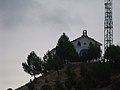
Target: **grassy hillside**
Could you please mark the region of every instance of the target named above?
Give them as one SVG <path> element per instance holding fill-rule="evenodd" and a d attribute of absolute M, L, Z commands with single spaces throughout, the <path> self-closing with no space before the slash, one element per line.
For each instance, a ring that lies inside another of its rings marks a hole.
<path fill-rule="evenodd" d="M 49 85 L 52 89 L 53 90 L 70 90 L 70 89 L 72 90 L 81 90 L 76 87 L 80 88 L 84 86 L 85 87 L 86 87 L 86 85 L 83 85 L 81 84 L 82 78 L 80 70 L 81 71 L 80 67 L 81 69 L 81 64 L 71 64 L 69 65 L 65 65 L 64 69 L 60 70 L 59 71 L 59 76 L 58 78 L 58 73 L 55 71 L 51 71 L 48 73 L 47 74 L 47 75 L 37 78 L 33 81 L 30 83 L 24 84 L 26 85 L 19 87 L 21 88 L 15 89 L 18 90 L 41 90 L 41 87 L 44 85 Z M 99 82 L 99 84 L 94 87 L 94 86 L 91 88 L 89 90 L 120 90 L 120 73 L 116 72 L 118 73 L 113 73 L 112 71 L 109 83 L 105 83 L 105 85 L 101 84 L 101 82 Z M 57 86 L 56 82 L 59 81 L 60 81 L 61 85 L 64 88 L 62 89 L 55 89 L 56 85 Z M 90 67 L 94 65 L 92 64 L 85 64 L 85 65 L 89 71 L 91 71 Z M 67 89 L 67 87 L 66 87 L 65 83 L 67 80 L 71 80 L 72 84 L 68 84 L 68 87 Z M 67 73 L 71 73 L 68 71 L 74 72 L 69 75 L 65 74 Z M 82 90 L 87 90 L 89 89 L 84 88 L 84 89 L 80 89 Z M 70 68 L 69 68 L 70 70 L 68 70 L 68 66 L 70 66 Z M 51 90 L 49 89 L 43 89 L 46 90 Z M 88 85 L 89 87 L 89 83 L 88 83 L 87 87 Z M 68 89 L 69 88 L 70 87 L 72 88 Z M 75 82 L 73 81 L 76 80 Z M 87 81 L 89 82 L 89 80 Z M 79 82 L 80 80 L 80 84 Z M 105 80 L 104 82 L 106 82 Z"/>

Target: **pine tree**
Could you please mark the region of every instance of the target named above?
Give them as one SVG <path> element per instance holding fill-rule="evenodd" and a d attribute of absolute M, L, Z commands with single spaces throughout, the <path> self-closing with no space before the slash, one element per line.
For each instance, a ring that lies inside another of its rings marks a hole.
<path fill-rule="evenodd" d="M 116 63 L 120 63 L 120 46 L 111 45 L 111 46 L 106 49 L 105 54 L 105 59 L 109 60 L 111 62 Z"/>
<path fill-rule="evenodd" d="M 100 46 L 96 45 L 90 45 L 87 52 L 87 56 L 88 60 L 96 60 L 101 57 L 101 51 Z"/>
<path fill-rule="evenodd" d="M 44 53 L 43 62 L 43 74 L 46 74 L 48 71 L 53 69 L 52 62 L 53 64 L 53 57 L 49 51 L 45 54 Z"/>
<path fill-rule="evenodd" d="M 56 55 L 58 54 L 54 54 L 53 57 L 53 62 L 52 63 L 53 69 L 57 71 L 58 77 L 59 79 L 59 69 L 60 71 L 63 67 L 64 69 L 64 65 L 63 61 L 59 58 L 60 57 Z"/>
<path fill-rule="evenodd" d="M 42 74 L 42 62 L 40 58 L 36 55 L 34 51 L 33 50 L 30 54 L 29 56 L 28 54 L 27 61 L 28 62 L 23 62 L 22 64 L 24 71 L 32 76 L 34 76 L 34 80 L 36 77 L 35 76 L 40 74 L 41 72 Z"/>
<path fill-rule="evenodd" d="M 66 36 L 64 32 L 63 35 L 59 38 L 56 48 L 56 53 L 60 58 L 60 59 L 64 61 L 62 62 L 71 61 L 76 61 L 78 59 L 78 55 L 72 43 L 71 41 L 70 43 L 69 37 L 67 35 Z"/>

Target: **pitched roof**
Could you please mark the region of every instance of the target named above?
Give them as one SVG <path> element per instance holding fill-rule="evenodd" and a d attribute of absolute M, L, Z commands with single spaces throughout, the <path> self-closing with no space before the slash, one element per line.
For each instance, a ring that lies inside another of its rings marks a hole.
<path fill-rule="evenodd" d="M 85 37 L 97 43 L 101 46 L 102 44 L 101 43 L 97 41 L 92 38 L 91 38 L 86 35 L 87 36 L 83 35 L 80 37 L 79 37 L 76 39 L 70 42 L 74 42 L 84 37 Z"/>

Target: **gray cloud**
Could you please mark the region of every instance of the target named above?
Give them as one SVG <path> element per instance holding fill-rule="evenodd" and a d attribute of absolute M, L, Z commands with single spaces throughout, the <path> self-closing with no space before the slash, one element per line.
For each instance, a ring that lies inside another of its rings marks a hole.
<path fill-rule="evenodd" d="M 28 0 L 0 0 L 0 14 L 1 24 L 3 25 L 1 25 L 3 29 L 12 29 L 10 28 L 17 26 L 15 25 L 20 25 L 23 21 L 24 23 L 24 18 L 25 20 L 24 16 L 26 15 L 24 15 L 28 5 L 29 5 L 30 1 L 30 0 L 29 1 L 28 3 Z"/>
<path fill-rule="evenodd" d="M 1 16 L 0 14 L 1 22 L 1 27 L 5 29 L 9 29 L 9 30 L 15 27 L 22 26 L 20 27 L 26 26 L 37 25 L 45 27 L 45 26 L 52 27 L 56 27 L 56 29 L 63 27 L 67 28 L 71 26 L 71 24 L 75 24 L 80 23 L 78 24 L 83 24 L 83 22 L 81 18 L 80 17 L 76 17 L 70 13 L 72 13 L 72 10 L 68 9 L 70 8 L 72 9 L 76 3 L 73 3 L 73 1 L 71 0 L 71 3 L 69 4 L 68 5 L 68 0 L 59 2 L 59 0 L 53 0 L 49 1 L 45 0 L 44 1 L 34 0 L 36 1 L 32 0 L 1 0 L 0 3 L 0 10 Z"/>

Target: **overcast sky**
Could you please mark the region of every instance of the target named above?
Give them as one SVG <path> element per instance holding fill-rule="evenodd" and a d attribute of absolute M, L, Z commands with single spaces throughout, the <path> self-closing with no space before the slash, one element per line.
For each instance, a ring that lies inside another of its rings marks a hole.
<path fill-rule="evenodd" d="M 38 55 L 42 58 L 44 53 L 56 46 L 58 39 L 64 31 L 69 36 L 70 40 L 71 40 L 75 39 L 81 36 L 84 29 L 88 30 L 88 36 L 89 36 L 102 43 L 103 43 L 103 36 L 104 10 L 104 0 L 0 0 L 0 90 L 5 90 L 10 87 L 14 88 L 13 89 L 25 84 L 25 83 L 29 82 L 30 78 L 31 78 L 30 75 L 26 74 L 23 70 L 21 63 L 26 61 L 26 59 L 28 55 L 31 51 L 35 51 L 37 55 Z M 114 44 L 120 44 L 120 38 L 119 40 L 120 32 L 120 0 L 115 0 L 113 1 L 113 5 L 114 37 Z"/>

